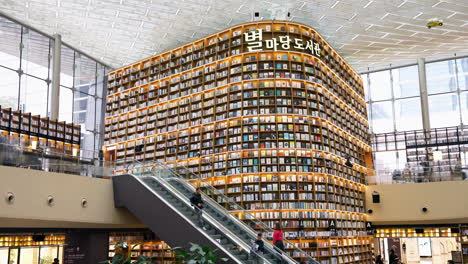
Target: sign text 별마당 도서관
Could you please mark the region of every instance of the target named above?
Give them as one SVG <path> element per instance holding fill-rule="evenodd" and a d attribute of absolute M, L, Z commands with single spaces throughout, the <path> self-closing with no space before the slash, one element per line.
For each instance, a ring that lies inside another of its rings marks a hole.
<path fill-rule="evenodd" d="M 300 38 L 292 38 L 288 35 L 279 36 L 278 38 L 274 38 L 265 40 L 265 47 L 263 47 L 263 29 L 258 29 L 252 32 L 244 33 L 244 40 L 248 45 L 247 47 L 249 52 L 262 51 L 265 49 L 270 50 L 277 51 L 278 49 L 283 50 L 288 50 L 292 48 L 309 51 L 314 56 L 320 57 L 321 47 L 320 49 L 319 43 L 309 40 L 304 43 L 304 40 Z"/>

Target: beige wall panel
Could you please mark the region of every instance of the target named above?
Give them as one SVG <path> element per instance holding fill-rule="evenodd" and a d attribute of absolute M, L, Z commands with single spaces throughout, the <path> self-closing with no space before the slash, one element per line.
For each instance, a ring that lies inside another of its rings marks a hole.
<path fill-rule="evenodd" d="M 112 181 L 108 180 L 56 173 L 10 167 L 0 166 L 0 175 L 1 179 L 0 190 L 0 227 L 47 227 L 110 228 L 117 227 L 128 228 L 145 227 L 125 209 L 114 209 Z M 14 193 L 15 199 L 12 204 L 7 203 L 6 196 L 8 192 Z M 54 196 L 55 202 L 53 206 L 48 206 L 47 199 L 49 195 Z M 87 208 L 83 208 L 80 201 L 85 197 L 88 202 Z"/>

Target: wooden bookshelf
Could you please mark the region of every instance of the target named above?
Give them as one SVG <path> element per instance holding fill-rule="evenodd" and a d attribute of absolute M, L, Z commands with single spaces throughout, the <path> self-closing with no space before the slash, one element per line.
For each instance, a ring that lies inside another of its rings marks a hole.
<path fill-rule="evenodd" d="M 21 111 L 14 111 L 10 108 L 2 108 L 0 105 L 0 134 L 4 139 L 4 141 L 0 143 L 15 144 L 19 144 L 25 147 L 31 147 L 33 142 L 35 142 L 35 148 L 44 148 L 49 147 L 58 151 L 72 155 L 73 153 L 73 148 L 79 150 L 81 135 L 81 129 L 79 125 L 75 125 L 71 123 L 61 122 L 29 113 L 24 113 Z"/>
<path fill-rule="evenodd" d="M 278 21 L 264 21 L 237 25 L 212 35 L 114 71 L 109 74 L 104 138 L 105 156 L 117 163 L 115 174 L 123 173 L 127 161 L 141 161 L 188 167 L 193 172 L 272 226 L 280 221 L 288 235 L 297 237 L 297 245 L 324 264 L 345 263 L 372 263 L 372 242 L 365 229 L 364 197 L 367 169 L 365 154 L 370 152 L 367 115 L 361 79 L 315 30 L 303 24 Z M 276 50 L 253 51 L 248 36 L 259 33 L 262 29 L 262 47 L 280 40 Z M 332 219 L 338 225 L 336 232 L 329 232 L 329 223 Z M 305 43 L 313 49 L 301 49 L 294 42 Z M 353 164 L 352 168 L 344 165 L 348 156 Z M 232 212 L 242 218 L 242 213 Z M 291 45 L 286 49 L 288 38 Z M 298 254 L 288 250 L 291 255 Z"/>
<path fill-rule="evenodd" d="M 157 257 L 150 261 L 155 264 L 167 264 L 174 263 L 175 258 L 174 254 L 168 244 L 156 238 L 152 235 L 148 236 L 149 232 L 118 232 L 114 233 L 110 233 L 109 238 L 109 256 L 110 260 L 114 255 L 115 253 L 115 246 L 120 243 L 127 242 L 128 247 L 133 249 L 131 254 L 132 260 L 138 260 L 137 256 L 153 257 Z"/>

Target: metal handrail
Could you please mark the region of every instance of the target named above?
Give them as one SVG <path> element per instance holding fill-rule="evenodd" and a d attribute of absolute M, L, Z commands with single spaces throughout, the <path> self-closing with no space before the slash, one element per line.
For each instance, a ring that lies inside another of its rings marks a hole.
<path fill-rule="evenodd" d="M 228 202 L 229 206 L 243 212 L 248 217 L 247 219 L 253 222 L 263 230 L 267 232 L 274 232 L 274 230 L 253 215 L 249 213 L 249 211 L 245 209 L 241 206 L 215 188 L 211 185 L 202 180 L 198 175 L 192 172 L 184 166 L 180 166 L 176 168 L 182 168 L 189 173 L 190 177 L 189 178 L 198 180 L 201 183 L 203 183 L 203 187 L 208 189 L 214 194 L 221 197 Z M 309 263 L 316 264 L 320 263 L 314 259 L 301 249 L 297 247 L 291 242 L 283 238 L 283 243 L 291 244 L 291 248 L 300 253 L 300 258 L 307 258 Z M 184 179 L 186 179 L 172 168 L 166 165 L 156 165 L 159 166 L 164 166 L 169 168 L 176 174 Z M 292 262 L 297 264 L 297 261 L 287 254 L 283 254 Z M 275 250 L 282 252 L 282 250 L 278 248 L 274 245 L 272 245 Z M 256 232 L 246 225 L 246 228 L 252 230 L 249 232 Z M 267 245 L 271 245 L 270 243 L 266 243 Z M 232 214 L 228 212 L 229 215 L 233 215 Z M 225 208 L 222 209 L 226 210 Z"/>
<path fill-rule="evenodd" d="M 149 177 L 157 180 L 170 191 L 180 200 L 185 204 L 189 204 L 188 200 L 184 196 L 181 192 L 172 186 L 165 178 L 158 175 L 160 173 L 155 173 L 153 169 L 156 168 L 154 167 L 151 169 L 146 171 L 140 172 L 136 172 L 145 178 L 144 173 L 151 172 Z M 203 213 L 202 217 L 225 234 L 232 240 L 236 242 L 242 248 L 247 251 L 249 245 L 244 241 L 240 239 L 228 229 L 224 227 L 224 226 L 211 216 Z M 263 259 L 264 263 L 273 264 L 267 259 L 262 255 L 255 252 L 250 252 L 248 253 L 253 254 Z M 172 173 L 174 171 L 168 170 Z M 134 176 L 138 176 L 135 173 Z M 178 180 L 180 178 L 174 178 Z"/>
<path fill-rule="evenodd" d="M 208 203 L 223 214 L 233 221 L 246 232 L 251 235 L 251 239 L 255 239 L 258 233 L 254 230 L 248 227 L 245 223 L 228 211 L 210 196 L 203 192 L 204 201 Z M 180 177 L 180 175 L 173 171 L 172 168 L 163 165 L 160 167 L 164 167 L 176 176 L 176 180 L 181 183 L 188 187 L 194 192 L 194 186 L 189 184 L 185 179 Z M 265 243 L 265 246 L 269 246 L 273 250 L 279 251 L 281 250 L 271 243 Z M 297 263 L 295 260 L 286 255 L 288 258 L 289 263 Z M 252 252 L 256 255 L 262 257 L 262 256 L 254 252 Z M 282 255 L 278 257 L 282 259 Z M 153 167 L 154 169 L 158 167 Z M 267 242 L 267 240 L 263 240 Z"/>

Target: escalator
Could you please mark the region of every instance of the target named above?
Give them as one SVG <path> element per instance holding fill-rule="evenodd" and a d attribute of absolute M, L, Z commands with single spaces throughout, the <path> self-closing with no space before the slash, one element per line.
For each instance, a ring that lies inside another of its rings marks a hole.
<path fill-rule="evenodd" d="M 145 224 L 164 241 L 170 245 L 186 248 L 190 248 L 190 242 L 218 249 L 220 257 L 228 258 L 230 263 L 252 263 L 252 258 L 249 254 L 252 243 L 256 238 L 257 232 L 253 228 L 260 229 L 262 233 L 272 231 L 255 217 L 247 217 L 249 225 L 228 212 L 234 210 L 243 210 L 240 206 L 214 188 L 206 184 L 202 186 L 204 203 L 203 218 L 203 227 L 197 226 L 197 219 L 189 200 L 196 189 L 185 179 L 196 175 L 186 173 L 188 171 L 162 166 L 157 166 L 150 169 L 135 170 L 129 175 L 113 177 L 115 207 L 125 207 Z M 262 258 L 263 263 L 298 263 L 298 262 L 265 240 L 265 254 L 260 255 L 256 254 L 257 258 Z M 306 255 L 298 248 L 296 254 L 303 255 L 304 263 L 319 263 Z M 293 247 L 285 242 L 287 248 Z"/>

